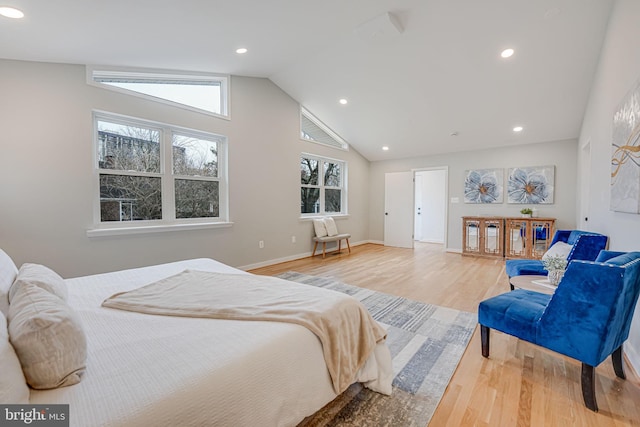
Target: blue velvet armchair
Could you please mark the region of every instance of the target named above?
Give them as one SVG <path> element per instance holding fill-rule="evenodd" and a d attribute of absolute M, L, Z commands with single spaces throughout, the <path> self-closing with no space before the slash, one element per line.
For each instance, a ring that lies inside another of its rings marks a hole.
<path fill-rule="evenodd" d="M 564 242 L 572 246 L 571 250 L 567 258 L 568 262 L 575 260 L 582 260 L 591 261 L 595 260 L 601 250 L 606 248 L 608 237 L 604 235 L 596 233 L 579 230 L 557 230 L 550 245 L 551 247 L 557 242 Z M 547 275 L 547 271 L 544 268 L 541 260 L 527 259 L 514 259 L 506 261 L 505 267 L 508 277 L 524 275 Z"/>
<path fill-rule="evenodd" d="M 581 378 L 583 398 L 586 406 L 593 411 L 598 411 L 595 393 L 595 368 L 611 354 L 615 373 L 620 378 L 624 379 L 622 348 L 624 341 L 628 338 L 631 321 L 640 290 L 640 252 L 623 252 L 601 251 L 595 262 L 572 260 L 553 295 L 548 295 L 527 290 L 519 289 L 490 298 L 479 304 L 478 319 L 481 329 L 482 355 L 489 358 L 490 330 L 494 329 L 576 359 L 582 362 Z"/>

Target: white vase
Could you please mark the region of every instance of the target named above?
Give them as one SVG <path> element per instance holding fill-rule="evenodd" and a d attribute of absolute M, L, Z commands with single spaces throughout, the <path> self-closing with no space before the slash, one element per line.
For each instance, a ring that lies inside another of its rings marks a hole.
<path fill-rule="evenodd" d="M 564 273 L 564 270 L 550 270 L 548 274 L 548 279 L 551 285 L 557 286 L 559 283 Z"/>

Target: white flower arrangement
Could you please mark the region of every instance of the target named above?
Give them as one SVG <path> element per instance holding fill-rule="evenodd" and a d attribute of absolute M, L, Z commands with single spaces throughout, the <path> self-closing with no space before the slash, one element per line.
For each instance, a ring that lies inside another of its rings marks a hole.
<path fill-rule="evenodd" d="M 545 257 L 542 261 L 544 268 L 548 271 L 565 270 L 567 266 L 567 261 L 564 257 L 556 255 Z"/>

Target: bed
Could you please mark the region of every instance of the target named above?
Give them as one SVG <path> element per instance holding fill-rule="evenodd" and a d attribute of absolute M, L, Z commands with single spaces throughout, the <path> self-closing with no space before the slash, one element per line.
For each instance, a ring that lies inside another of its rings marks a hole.
<path fill-rule="evenodd" d="M 295 324 L 277 322 L 209 319 L 143 314 L 100 307 L 104 300 L 117 293 L 132 290 L 187 270 L 235 274 L 249 274 L 210 259 L 194 259 L 171 263 L 64 280 L 68 293 L 67 303 L 77 315 L 86 335 L 86 370 L 78 384 L 47 390 L 29 389 L 29 404 L 69 404 L 71 425 L 80 427 L 103 426 L 294 426 L 321 408 L 337 396 L 326 365 L 319 339 L 306 328 Z M 373 390 L 391 393 L 391 363 L 388 348 L 383 341 L 377 344 L 366 363 L 358 372 L 357 379 Z M 17 270 L 0 249 L 0 287 L 11 281 Z"/>

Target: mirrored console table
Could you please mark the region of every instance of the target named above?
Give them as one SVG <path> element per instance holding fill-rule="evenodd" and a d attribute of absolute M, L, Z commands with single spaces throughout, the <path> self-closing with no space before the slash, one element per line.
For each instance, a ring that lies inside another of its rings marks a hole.
<path fill-rule="evenodd" d="M 494 257 L 540 259 L 547 250 L 553 237 L 555 218 L 531 218 L 467 216 L 462 218 L 463 230 L 462 255 Z"/>

